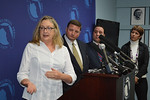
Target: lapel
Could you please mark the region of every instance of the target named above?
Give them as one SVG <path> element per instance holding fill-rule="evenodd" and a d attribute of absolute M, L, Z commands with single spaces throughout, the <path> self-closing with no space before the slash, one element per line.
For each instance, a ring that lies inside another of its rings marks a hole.
<path fill-rule="evenodd" d="M 138 57 L 139 59 L 143 51 L 142 49 L 143 49 L 140 41 L 139 44 L 139 52 Z M 131 51 L 130 45 L 130 41 L 128 44 L 128 55 L 130 58 L 130 49 Z"/>
<path fill-rule="evenodd" d="M 99 49 L 99 48 L 95 43 L 91 42 L 90 45 L 94 50 L 95 52 L 96 50 L 96 53 L 98 52 L 99 53 L 103 56 L 104 56 L 102 50 Z M 97 55 L 97 54 L 96 54 L 96 55 Z"/>
<path fill-rule="evenodd" d="M 87 57 L 85 50 L 86 52 L 86 47 L 85 46 L 82 42 L 77 39 L 76 39 L 80 50 L 83 63 L 83 73 L 85 71 L 85 67 L 88 66 L 84 63 L 88 63 L 86 61 L 86 55 Z"/>
<path fill-rule="evenodd" d="M 143 50 L 141 43 L 139 43 L 139 53 L 138 58 L 141 58 L 142 53 L 143 55 L 143 51 L 142 48 Z"/>
<path fill-rule="evenodd" d="M 97 59 L 99 59 L 97 53 L 98 52 L 93 46 L 93 42 L 91 42 L 89 43 L 89 47 L 91 50 L 89 51 L 92 51 L 92 55 L 91 56 Z"/>
<path fill-rule="evenodd" d="M 63 34 L 64 46 L 66 46 L 68 49 L 73 66 L 75 68 L 75 70 L 77 69 L 77 70 L 79 70 L 80 72 L 83 72 L 81 71 L 80 67 L 76 59 L 72 53 L 64 37 L 64 35 Z M 79 45 L 79 49 L 81 50 L 80 47 L 79 43 L 78 44 Z M 84 70 L 84 67 L 83 67 L 83 70 Z M 82 52 L 81 53 L 82 54 Z M 85 66 L 83 65 L 83 66 Z M 78 42 L 78 41 L 77 41 Z"/>

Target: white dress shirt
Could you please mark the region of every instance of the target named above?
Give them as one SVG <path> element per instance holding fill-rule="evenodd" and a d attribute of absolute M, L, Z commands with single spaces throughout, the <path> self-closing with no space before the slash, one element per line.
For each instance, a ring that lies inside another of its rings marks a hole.
<path fill-rule="evenodd" d="M 94 43 L 97 45 L 101 44 L 99 43 L 98 43 L 93 40 L 93 44 Z"/>
<path fill-rule="evenodd" d="M 78 41 L 74 40 L 74 44 L 78 53 L 81 60 L 82 65 L 83 63 L 82 56 L 77 42 Z M 72 41 L 69 40 L 66 35 L 64 37 L 72 53 L 73 53 Z"/>
<path fill-rule="evenodd" d="M 19 71 L 17 74 L 17 78 L 19 82 L 19 84 L 22 80 L 27 78 L 28 79 L 33 83 L 34 83 L 37 89 L 36 93 L 31 94 L 27 93 L 26 86 L 23 93 L 23 98 L 27 99 L 28 100 L 55 100 L 59 98 L 63 93 L 62 88 L 62 80 L 58 80 L 47 78 L 45 75 L 46 72 L 51 70 L 51 68 L 53 68 L 59 71 L 69 75 L 72 77 L 72 83 L 68 85 L 72 85 L 75 81 L 76 79 L 76 75 L 73 68 L 68 50 L 64 45 L 62 48 L 58 48 L 58 46 L 55 46 L 55 50 L 51 53 L 47 46 L 42 42 L 40 40 L 40 46 L 36 45 L 37 44 L 28 43 L 24 51 L 20 67 Z"/>

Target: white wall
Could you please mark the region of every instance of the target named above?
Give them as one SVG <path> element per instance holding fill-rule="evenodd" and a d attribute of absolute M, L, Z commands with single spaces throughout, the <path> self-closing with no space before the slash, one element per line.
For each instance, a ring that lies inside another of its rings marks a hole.
<path fill-rule="evenodd" d="M 120 26 L 119 39 L 118 44 L 120 48 L 123 44 L 124 44 L 129 41 L 130 30 L 133 26 L 134 25 L 130 25 L 130 21 L 131 15 L 130 17 L 131 12 L 131 8 L 134 7 L 145 7 L 146 9 L 145 21 L 145 25 L 140 25 L 145 29 L 145 33 L 144 37 L 146 37 L 141 41 L 143 41 L 148 45 L 150 33 L 150 0 L 96 0 L 96 19 L 98 18 L 103 19 L 115 21 L 120 22 Z M 150 93 L 150 64 L 149 64 L 148 68 L 148 72 L 147 76 L 149 89 L 148 90 L 148 94 Z M 150 100 L 150 95 L 148 95 L 148 99 L 149 100 Z M 134 99 L 137 100 L 137 98 Z M 148 62 L 150 63 L 150 61 Z"/>
<path fill-rule="evenodd" d="M 145 30 L 144 37 L 143 35 L 143 40 L 141 41 L 145 42 L 145 44 L 149 45 L 148 41 L 149 43 L 149 40 L 150 32 L 148 32 L 150 29 L 150 13 L 149 15 L 150 9 L 150 0 L 117 0 L 117 13 L 116 11 L 117 17 L 117 21 L 120 22 L 120 26 L 119 45 L 120 47 L 129 40 L 130 29 L 134 26 L 132 25 L 130 25 L 131 17 L 131 8 L 134 7 L 145 7 L 146 11 L 145 14 L 146 12 L 145 17 L 145 25 L 141 25 Z M 150 62 L 149 60 L 148 72 L 147 76 L 148 82 L 148 86 L 150 86 Z M 150 88 L 148 88 L 148 94 L 150 93 Z M 150 100 L 150 95 L 148 95 L 148 99 L 149 100 Z M 135 98 L 136 100 L 138 99 L 136 98 Z"/>
<path fill-rule="evenodd" d="M 96 0 L 96 19 L 101 18 L 99 19 L 104 19 L 114 21 L 116 20 L 116 0 Z"/>

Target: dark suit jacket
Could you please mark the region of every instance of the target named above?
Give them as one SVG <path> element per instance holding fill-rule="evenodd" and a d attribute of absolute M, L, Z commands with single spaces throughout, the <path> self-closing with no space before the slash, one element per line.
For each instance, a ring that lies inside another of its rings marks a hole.
<path fill-rule="evenodd" d="M 144 43 L 140 42 L 139 43 L 139 48 L 138 63 L 138 67 L 139 71 L 137 75 L 135 75 L 139 78 L 140 78 L 147 73 L 147 69 L 149 60 L 149 53 L 148 48 Z M 121 50 L 130 57 L 130 49 L 131 51 L 130 46 L 130 42 L 126 43 L 126 44 L 122 46 Z"/>
<path fill-rule="evenodd" d="M 88 45 L 89 46 L 88 50 L 89 64 L 89 68 L 92 69 L 97 68 L 97 69 L 101 68 L 102 64 L 102 62 L 100 62 L 98 55 L 97 51 L 98 52 L 99 51 L 94 50 L 96 49 L 100 51 L 99 52 L 102 56 L 103 54 L 101 50 L 99 50 L 100 49 L 96 46 L 97 45 L 92 42 L 89 42 Z"/>
<path fill-rule="evenodd" d="M 75 83 L 76 83 L 82 78 L 82 74 L 88 72 L 89 66 L 89 60 L 87 54 L 87 46 L 88 48 L 87 44 L 77 39 L 77 42 L 82 56 L 83 64 L 83 71 L 81 71 L 79 64 L 78 65 L 77 61 L 71 51 L 64 37 L 64 36 L 63 34 L 64 43 L 64 47 L 65 45 L 68 49 L 71 59 L 75 72 L 77 76 L 77 79 Z M 63 91 L 65 92 L 71 88 L 72 87 L 64 83 L 63 84 Z"/>

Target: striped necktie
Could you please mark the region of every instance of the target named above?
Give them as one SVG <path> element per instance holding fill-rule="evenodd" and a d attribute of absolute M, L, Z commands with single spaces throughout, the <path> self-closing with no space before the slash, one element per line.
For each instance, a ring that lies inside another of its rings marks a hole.
<path fill-rule="evenodd" d="M 100 62 L 102 62 L 102 58 L 101 53 L 100 55 L 97 51 Z"/>
<path fill-rule="evenodd" d="M 81 62 L 81 60 L 77 51 L 74 43 L 72 43 L 73 53 L 73 54 L 75 57 L 82 71 L 83 71 L 83 66 Z"/>

